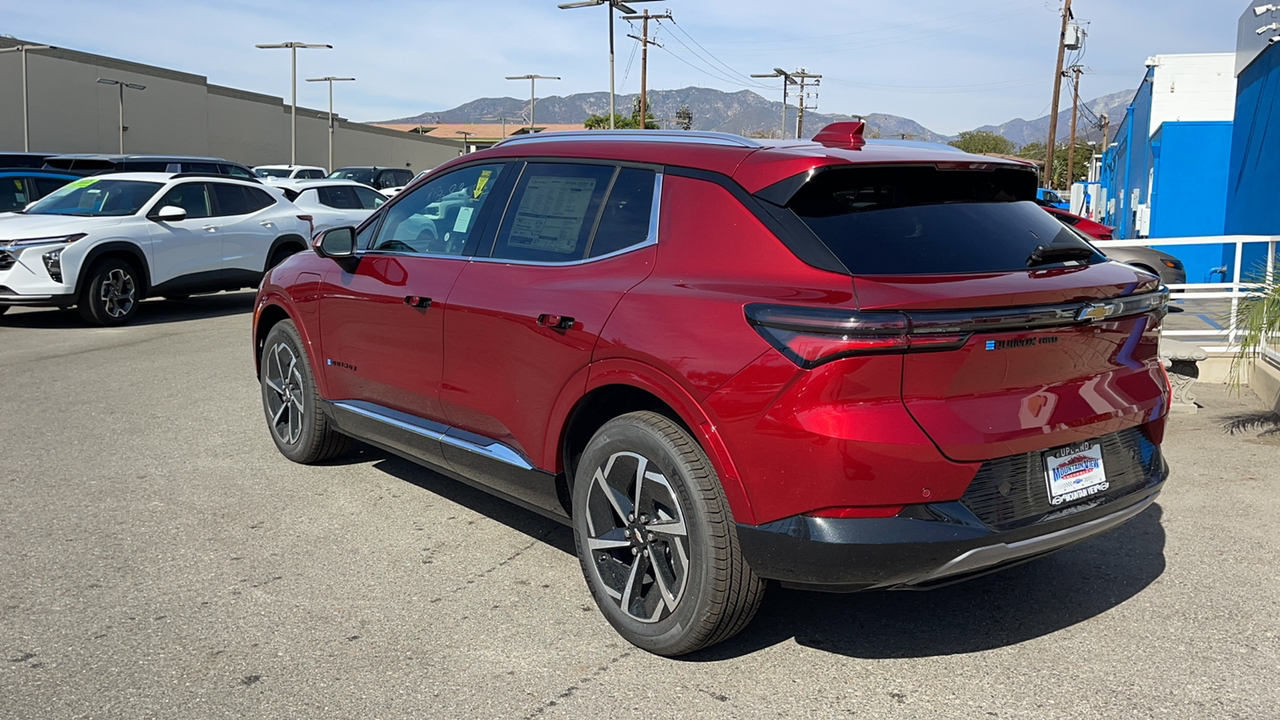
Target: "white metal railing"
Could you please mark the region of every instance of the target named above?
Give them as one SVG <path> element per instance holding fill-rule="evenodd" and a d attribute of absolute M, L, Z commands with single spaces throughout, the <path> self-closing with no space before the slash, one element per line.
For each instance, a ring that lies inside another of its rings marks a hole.
<path fill-rule="evenodd" d="M 1203 330 L 1179 330 L 1165 329 L 1162 334 L 1169 337 L 1212 337 L 1225 339 L 1225 344 L 1205 346 L 1204 351 L 1213 354 L 1233 354 L 1238 350 L 1236 318 L 1240 300 L 1256 288 L 1256 284 L 1242 281 L 1244 249 L 1246 245 L 1266 244 L 1265 279 L 1273 283 L 1277 246 L 1280 236 L 1231 235 L 1178 238 L 1149 238 L 1134 240 L 1113 240 L 1095 242 L 1104 253 L 1108 247 L 1235 245 L 1235 249 L 1230 282 L 1216 283 L 1190 283 L 1169 285 L 1173 299 L 1188 303 L 1200 301 L 1230 300 L 1230 310 L 1225 327 L 1207 327 Z M 1267 357 L 1280 364 L 1280 343 L 1273 339 L 1264 350 Z"/>

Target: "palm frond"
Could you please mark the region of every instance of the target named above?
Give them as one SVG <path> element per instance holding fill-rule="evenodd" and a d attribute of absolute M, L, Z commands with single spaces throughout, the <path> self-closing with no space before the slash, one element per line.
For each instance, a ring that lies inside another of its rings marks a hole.
<path fill-rule="evenodd" d="M 1238 390 L 1253 361 L 1261 355 L 1273 338 L 1280 334 L 1280 262 L 1277 262 L 1269 276 L 1262 272 L 1264 280 L 1254 285 L 1240 302 L 1234 315 L 1234 324 L 1237 330 L 1238 351 L 1232 362 L 1230 382 L 1232 388 Z"/>
<path fill-rule="evenodd" d="M 1261 429 L 1261 435 L 1271 435 L 1280 434 L 1280 413 L 1265 411 L 1260 412 L 1246 413 L 1226 417 L 1223 427 L 1226 432 L 1233 435 Z"/>

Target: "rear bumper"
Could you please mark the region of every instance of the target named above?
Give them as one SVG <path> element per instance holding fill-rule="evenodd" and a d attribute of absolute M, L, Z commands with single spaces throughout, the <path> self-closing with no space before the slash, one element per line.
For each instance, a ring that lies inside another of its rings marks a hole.
<path fill-rule="evenodd" d="M 1080 510 L 1064 509 L 1033 525 L 1005 531 L 992 530 L 960 502 L 912 506 L 896 517 L 883 519 L 833 519 L 798 516 L 761 526 L 737 526 L 743 554 L 758 576 L 809 589 L 844 592 L 878 588 L 921 588 L 952 583 L 1039 557 L 1108 531 L 1133 518 L 1153 503 L 1168 473 L 1167 464 L 1159 462 L 1157 473 L 1133 493 L 1098 504 L 1081 503 Z"/>

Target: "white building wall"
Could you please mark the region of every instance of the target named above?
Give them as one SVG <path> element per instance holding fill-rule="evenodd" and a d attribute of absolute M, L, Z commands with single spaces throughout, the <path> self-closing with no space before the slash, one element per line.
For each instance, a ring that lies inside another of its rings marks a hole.
<path fill-rule="evenodd" d="M 1187 54 L 1159 55 L 1154 58 L 1156 64 L 1153 79 L 1152 113 L 1149 134 L 1153 136 L 1164 122 L 1193 121 L 1233 121 L 1236 101 L 1235 53 L 1215 53 L 1211 54 Z"/>

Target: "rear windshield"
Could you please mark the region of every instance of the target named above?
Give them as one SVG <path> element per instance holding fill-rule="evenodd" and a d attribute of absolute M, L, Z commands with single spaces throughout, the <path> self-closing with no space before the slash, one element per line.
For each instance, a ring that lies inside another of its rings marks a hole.
<path fill-rule="evenodd" d="M 818 174 L 795 195 L 787 206 L 822 240 L 853 274 L 902 275 L 1026 271 L 1031 254 L 1041 245 L 1090 247 L 1034 202 L 1036 183 L 1033 173 L 1020 170 L 955 170 L 913 166 L 909 167 L 866 167 L 831 170 Z M 1089 263 L 1103 260 L 1096 254 Z"/>

